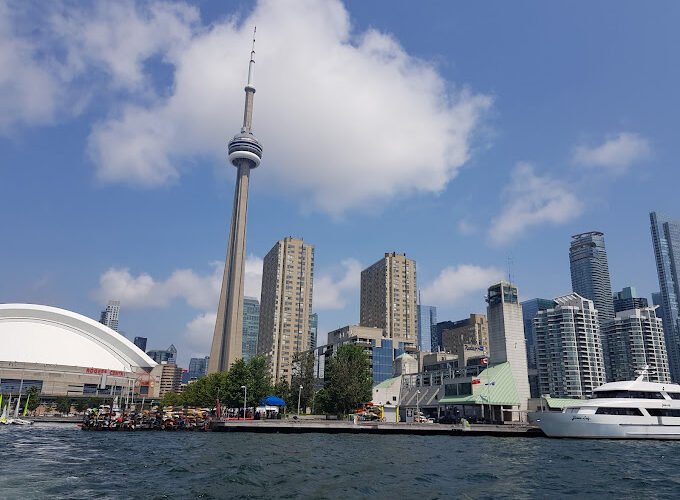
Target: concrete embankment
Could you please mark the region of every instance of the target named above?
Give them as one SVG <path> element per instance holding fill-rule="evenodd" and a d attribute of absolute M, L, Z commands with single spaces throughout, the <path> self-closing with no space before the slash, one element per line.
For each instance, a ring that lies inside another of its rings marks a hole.
<path fill-rule="evenodd" d="M 379 423 L 371 422 L 354 423 L 345 421 L 275 420 L 262 420 L 260 421 L 216 421 L 211 423 L 211 430 L 218 432 L 294 433 L 327 433 L 336 434 L 341 433 L 364 434 L 401 434 L 426 435 L 519 437 L 545 437 L 538 427 L 527 425 L 473 425 L 468 428 L 457 426 L 438 424 Z"/>

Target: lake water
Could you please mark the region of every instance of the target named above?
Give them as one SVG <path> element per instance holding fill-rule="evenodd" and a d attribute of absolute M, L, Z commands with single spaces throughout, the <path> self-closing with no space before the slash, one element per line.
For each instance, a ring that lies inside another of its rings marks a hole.
<path fill-rule="evenodd" d="M 477 437 L 367 436 L 315 434 L 291 435 L 233 433 L 83 432 L 73 425 L 39 424 L 29 427 L 0 426 L 0 498 L 67 498 L 71 499 L 172 498 L 433 498 L 545 498 L 549 497 L 680 498 L 680 442 L 607 441 Z"/>

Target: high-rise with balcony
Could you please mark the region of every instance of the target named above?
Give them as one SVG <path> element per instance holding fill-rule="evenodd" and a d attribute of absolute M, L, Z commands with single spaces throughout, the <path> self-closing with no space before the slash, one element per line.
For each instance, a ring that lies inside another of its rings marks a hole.
<path fill-rule="evenodd" d="M 418 339 L 416 264 L 414 260 L 407 258 L 405 254 L 392 253 L 385 253 L 384 257 L 361 272 L 360 299 L 360 326 L 382 328 L 386 337 L 394 339 L 396 342 L 417 343 Z"/>
<path fill-rule="evenodd" d="M 572 236 L 569 254 L 572 286 L 572 290 L 584 298 L 591 300 L 598 312 L 600 322 L 614 317 L 614 311 L 610 276 L 604 238 L 604 234 L 597 230 Z"/>
<path fill-rule="evenodd" d="M 312 309 L 313 275 L 314 265 L 314 246 L 294 237 L 286 237 L 276 243 L 264 258 L 260 307 L 259 331 L 257 353 L 268 356 L 271 375 L 275 382 L 284 380 L 291 382 L 293 358 L 295 354 L 311 349 L 310 342 L 310 320 Z"/>
<path fill-rule="evenodd" d="M 108 327 L 117 332 L 119 327 L 120 301 L 114 300 L 109 300 L 105 310 L 101 312 L 100 319 L 100 323 Z"/>
<path fill-rule="evenodd" d="M 536 343 L 533 320 L 539 311 L 549 309 L 555 307 L 555 303 L 552 299 L 536 298 L 521 302 L 522 307 L 525 341 L 526 341 L 527 359 L 530 389 L 532 398 L 538 398 L 540 394 L 538 382 L 538 376 L 536 352 Z"/>
<path fill-rule="evenodd" d="M 661 319 L 656 317 L 655 308 L 641 307 L 617 312 L 616 317 L 604 323 L 602 334 L 608 338 L 607 344 L 609 351 L 608 358 L 610 362 L 608 369 L 611 381 L 623 381 L 634 380 L 644 368 L 648 373 L 647 377 L 650 382 L 667 383 L 671 381 Z"/>
<path fill-rule="evenodd" d="M 520 411 L 526 411 L 530 394 L 522 311 L 522 307 L 518 299 L 518 288 L 513 284 L 505 281 L 501 281 L 489 287 L 487 295 L 487 312 L 489 347 L 489 364 L 509 362 L 513 378 L 520 401 Z"/>
<path fill-rule="evenodd" d="M 638 297 L 635 287 L 625 287 L 620 291 L 613 294 L 613 301 L 615 314 L 619 312 L 635 309 L 643 309 L 649 306 L 647 298 L 642 297 Z"/>
<path fill-rule="evenodd" d="M 671 376 L 674 382 L 680 382 L 680 310 L 679 306 L 680 292 L 680 220 L 669 218 L 653 211 L 650 216 L 652 239 L 660 291 L 660 309 L 662 317 L 665 340 L 669 361 Z"/>
<path fill-rule="evenodd" d="M 594 389 L 605 383 L 606 379 L 598 313 L 592 301 L 574 293 L 554 298 L 555 307 L 538 311 L 534 319 L 534 329 L 540 394 L 566 398 L 584 398 L 591 395 Z"/>

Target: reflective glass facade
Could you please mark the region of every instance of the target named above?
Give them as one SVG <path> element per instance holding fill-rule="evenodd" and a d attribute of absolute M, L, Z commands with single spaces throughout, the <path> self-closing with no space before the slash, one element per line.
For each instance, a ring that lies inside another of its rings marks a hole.
<path fill-rule="evenodd" d="M 671 376 L 674 382 L 680 381 L 680 325 L 678 299 L 680 295 L 680 220 L 673 220 L 655 212 L 650 213 L 651 232 L 660 289 L 661 308 L 659 312 L 662 316 L 664 333 L 670 368 Z"/>
<path fill-rule="evenodd" d="M 418 314 L 418 323 L 417 327 L 418 331 L 418 347 L 421 352 L 430 352 L 432 349 L 432 330 L 437 322 L 437 311 L 435 306 L 419 305 L 417 306 Z"/>
<path fill-rule="evenodd" d="M 243 310 L 244 314 L 243 321 L 242 350 L 243 359 L 247 361 L 257 354 L 257 346 L 259 330 L 260 308 L 260 304 L 257 299 L 250 297 L 244 297 Z"/>

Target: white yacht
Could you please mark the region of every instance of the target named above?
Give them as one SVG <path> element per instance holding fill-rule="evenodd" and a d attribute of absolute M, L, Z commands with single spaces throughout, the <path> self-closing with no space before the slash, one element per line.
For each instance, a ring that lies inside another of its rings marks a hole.
<path fill-rule="evenodd" d="M 672 384 L 653 383 L 645 380 L 646 373 L 642 373 L 636 380 L 630 381 L 607 383 L 594 390 L 593 399 L 578 401 L 559 412 L 535 412 L 530 415 L 548 437 L 628 439 L 680 439 L 680 385 Z"/>

